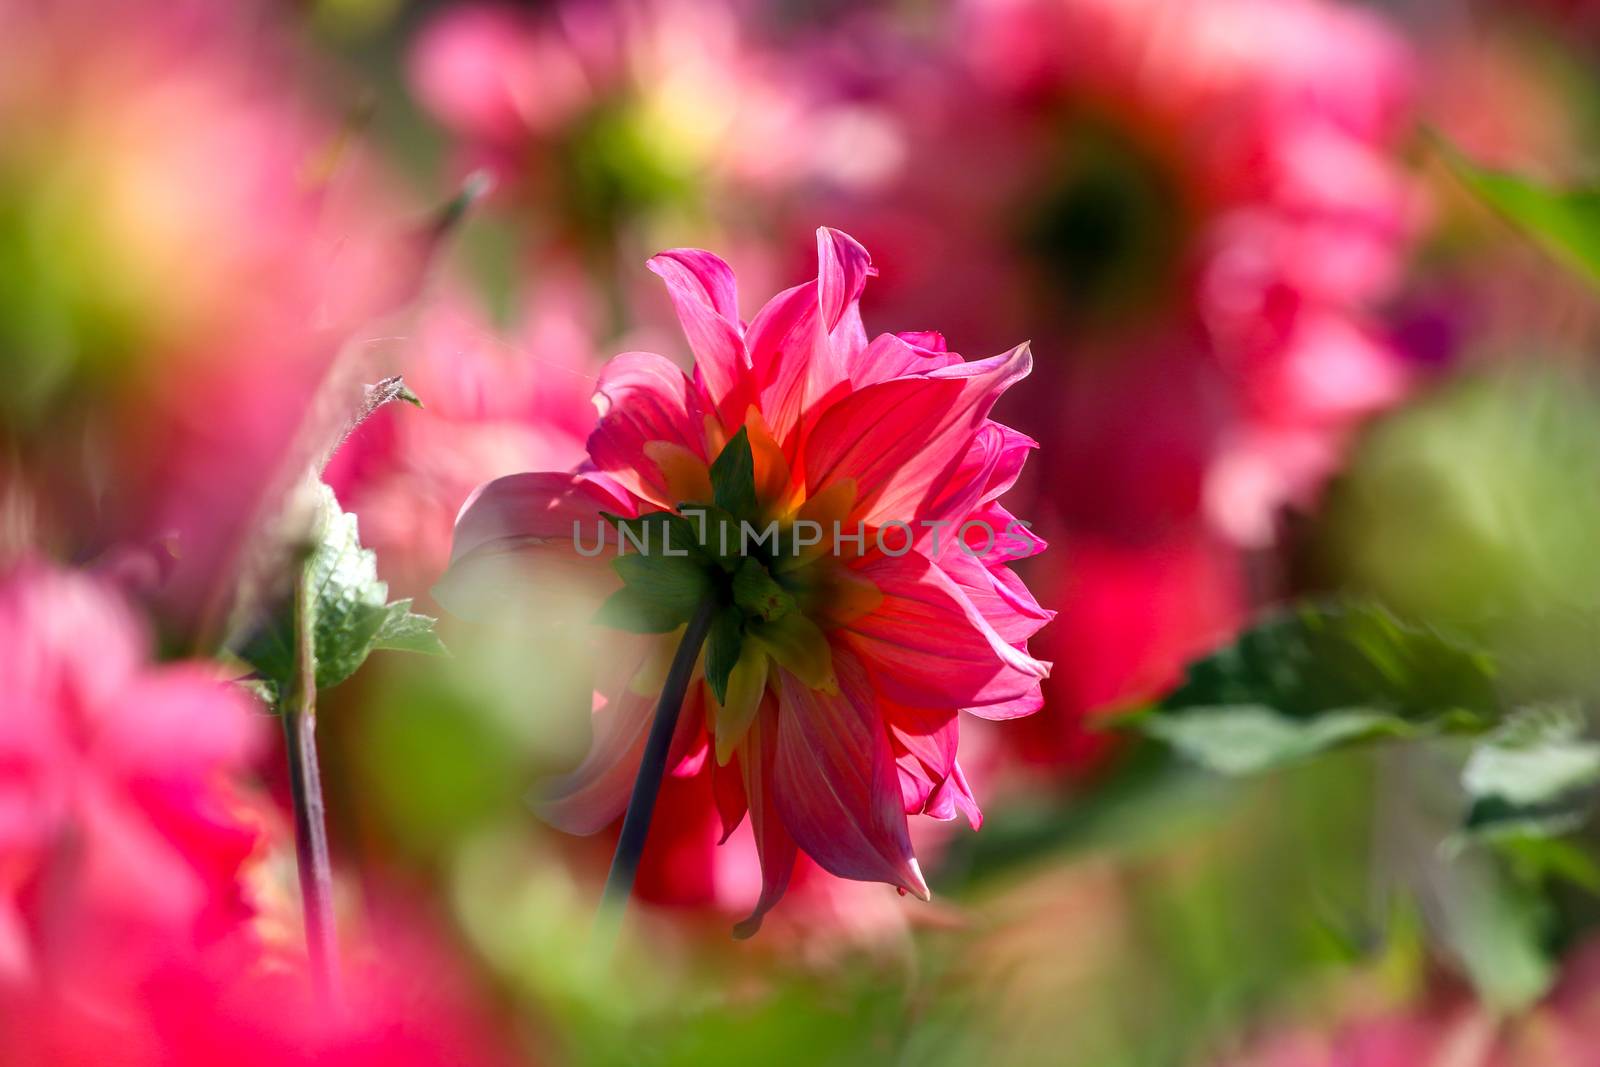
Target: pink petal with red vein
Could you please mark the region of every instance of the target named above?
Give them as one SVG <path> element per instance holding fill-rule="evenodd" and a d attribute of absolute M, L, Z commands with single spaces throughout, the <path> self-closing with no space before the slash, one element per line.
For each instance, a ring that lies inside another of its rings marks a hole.
<path fill-rule="evenodd" d="M 743 408 L 749 401 L 749 368 L 737 306 L 736 284 L 732 270 L 720 257 L 698 249 L 675 249 L 661 253 L 647 262 L 647 267 L 663 279 L 695 359 L 695 372 L 725 422 L 742 418 Z"/>
<path fill-rule="evenodd" d="M 823 868 L 842 878 L 886 882 L 926 899 L 929 895 L 911 846 L 894 757 L 864 669 L 851 653 L 836 647 L 833 662 L 841 691 L 833 696 L 809 687 L 785 670 L 778 670 L 780 712 L 773 786 L 777 808 L 796 843 Z"/>
<path fill-rule="evenodd" d="M 884 597 L 878 609 L 841 629 L 845 642 L 860 655 L 881 692 L 895 702 L 913 707 L 964 708 L 1008 702 L 1031 692 L 1048 673 L 1048 665 L 1005 642 L 948 575 L 925 558 L 912 554 L 897 558 L 877 555 L 854 570 L 873 583 Z"/>
<path fill-rule="evenodd" d="M 798 856 L 798 846 L 779 811 L 776 802 L 777 759 L 780 729 L 778 703 L 768 697 L 752 722 L 739 748 L 737 757 L 762 874 L 761 894 L 751 914 L 735 926 L 734 935 L 746 939 L 758 931 L 764 917 L 785 893 Z"/>
<path fill-rule="evenodd" d="M 601 411 L 599 423 L 588 440 L 588 450 L 595 467 L 613 477 L 626 489 L 664 508 L 676 507 L 665 476 L 644 448 L 650 442 L 663 441 L 683 447 L 700 459 L 706 459 L 704 414 L 698 389 L 682 370 L 665 357 L 654 353 L 632 352 L 616 356 L 605 365 L 595 391 L 596 402 Z"/>
<path fill-rule="evenodd" d="M 1031 357 L 1025 344 L 1004 355 L 883 382 L 853 392 L 822 412 L 805 445 L 804 469 L 808 494 L 814 495 L 833 482 L 846 478 L 855 479 L 859 491 L 856 517 L 872 525 L 894 520 L 909 521 L 919 517 L 951 472 L 958 468 L 999 394 L 1030 371 Z"/>

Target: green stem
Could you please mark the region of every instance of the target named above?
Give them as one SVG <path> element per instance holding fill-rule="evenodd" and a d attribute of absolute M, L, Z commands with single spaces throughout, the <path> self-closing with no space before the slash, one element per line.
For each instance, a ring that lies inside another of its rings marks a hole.
<path fill-rule="evenodd" d="M 315 738 L 316 706 L 314 596 L 302 567 L 294 588 L 295 675 L 281 708 L 287 752 L 295 826 L 296 855 L 309 960 L 319 993 L 325 1000 L 336 997 L 338 989 L 337 939 L 333 913 L 333 877 L 326 828 L 326 817 Z"/>
<path fill-rule="evenodd" d="M 614 938 L 632 891 L 660 788 L 665 775 L 667 760 L 691 676 L 710 627 L 715 605 L 709 597 L 701 602 L 687 626 L 673 659 L 659 699 L 604 890 L 601 908 L 601 930 L 608 940 Z"/>

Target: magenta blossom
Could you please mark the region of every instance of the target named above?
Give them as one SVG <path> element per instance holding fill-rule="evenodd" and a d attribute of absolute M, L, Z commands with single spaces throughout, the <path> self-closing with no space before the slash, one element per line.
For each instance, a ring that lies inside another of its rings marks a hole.
<path fill-rule="evenodd" d="M 609 553 L 586 555 L 598 518 L 727 510 L 743 522 L 780 529 L 779 551 L 753 542 L 723 553 L 702 594 L 719 604 L 711 647 L 689 690 L 670 764 L 679 772 L 711 759 L 725 836 L 749 814 L 762 864 L 763 894 L 741 932 L 752 932 L 783 893 L 801 850 L 837 877 L 888 883 L 925 898 L 929 893 L 910 843 L 907 814 L 982 819 L 957 759 L 958 711 L 1001 720 L 1035 712 L 1048 666 L 1027 653 L 1027 639 L 1050 618 L 1007 566 L 1043 547 L 997 500 L 1015 482 L 1032 441 L 987 417 L 998 396 L 1031 369 L 1028 347 L 967 363 L 932 333 L 883 334 L 869 341 L 856 305 L 872 269 L 866 250 L 842 232 L 821 229 L 817 279 L 778 294 L 748 324 L 739 316 L 733 273 L 721 259 L 700 250 L 669 250 L 649 262 L 666 283 L 697 361 L 692 376 L 653 353 L 623 353 L 606 366 L 595 393 L 602 415 L 588 443 L 589 461 L 573 474 L 533 473 L 498 479 L 480 488 L 458 517 L 451 570 L 435 593 L 452 611 L 475 613 L 489 596 L 552 596 L 572 580 L 618 586 Z M 673 621 L 660 636 L 605 632 L 610 676 L 598 682 L 588 758 L 550 792 L 548 818 L 572 833 L 596 833 L 621 815 L 638 768 Z M 719 488 L 742 457 L 750 492 L 737 508 Z M 803 524 L 843 534 L 798 548 Z M 720 648 L 737 650 L 737 663 L 712 666 Z"/>
<path fill-rule="evenodd" d="M 245 814 L 227 776 L 243 770 L 261 738 L 245 697 L 201 665 L 150 666 L 142 629 L 116 596 L 90 578 L 25 564 L 0 577 L 0 806 L 0 987 L 27 983 L 85 958 L 80 953 L 105 954 L 91 969 L 105 972 L 138 963 L 128 946 L 150 946 L 162 953 L 195 948 L 235 931 L 249 915 L 239 873 L 261 837 L 257 824 Z"/>

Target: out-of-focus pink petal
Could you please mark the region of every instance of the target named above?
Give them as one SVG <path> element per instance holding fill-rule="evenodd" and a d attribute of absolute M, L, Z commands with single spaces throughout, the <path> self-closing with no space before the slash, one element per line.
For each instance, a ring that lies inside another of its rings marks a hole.
<path fill-rule="evenodd" d="M 621 354 L 607 363 L 596 386 L 596 404 L 601 408 L 600 422 L 588 441 L 588 451 L 596 468 L 614 477 L 626 489 L 667 509 L 677 505 L 665 474 L 645 448 L 651 442 L 666 442 L 680 447 L 702 460 L 706 460 L 704 413 L 695 384 L 668 358 L 653 353 L 634 352 Z"/>
<path fill-rule="evenodd" d="M 775 794 L 780 731 L 778 703 L 769 696 L 750 725 L 737 756 L 762 873 L 762 887 L 760 896 L 751 914 L 734 927 L 735 937 L 748 938 L 758 931 L 764 917 L 783 895 L 787 888 L 798 856 L 798 846 L 781 814 Z"/>
<path fill-rule="evenodd" d="M 177 666 L 150 673 L 127 685 L 116 704 L 107 708 L 97 724 L 96 757 L 133 775 L 160 777 L 197 774 L 204 769 L 241 765 L 260 747 L 264 715 L 252 713 L 251 703 L 236 686 L 227 686 L 210 672 L 198 666 Z"/>
<path fill-rule="evenodd" d="M 608 479 L 586 474 L 528 473 L 503 477 L 487 483 L 468 498 L 457 520 L 450 568 L 432 591 L 436 599 L 453 613 L 469 618 L 480 617 L 495 606 L 527 594 L 566 598 L 583 589 L 593 590 L 616 583 L 603 552 L 587 557 L 578 551 L 596 546 L 600 538 L 616 536 L 601 520 L 602 510 L 631 517 L 638 513 L 638 503 Z"/>
<path fill-rule="evenodd" d="M 639 694 L 628 683 L 651 647 L 648 641 L 626 642 L 618 651 L 620 668 L 606 694 L 598 697 L 592 716 L 593 740 L 584 758 L 574 770 L 547 783 L 536 798 L 535 807 L 548 822 L 565 832 L 582 835 L 596 833 L 623 815 L 641 760 L 656 701 L 655 694 Z"/>
<path fill-rule="evenodd" d="M 833 663 L 840 691 L 831 695 L 809 687 L 785 670 L 778 671 L 780 712 L 773 788 L 776 806 L 796 843 L 823 868 L 840 877 L 887 882 L 926 899 L 929 894 L 911 847 L 893 753 L 864 668 L 847 650 L 835 648 Z"/>
<path fill-rule="evenodd" d="M 1029 372 L 1032 358 L 1025 344 L 1005 354 L 985 360 L 956 364 L 921 375 L 890 380 L 852 392 L 822 413 L 807 440 L 804 467 L 808 493 L 813 495 L 835 481 L 850 478 L 856 482 L 858 495 L 855 517 L 873 526 L 886 521 L 906 521 L 921 514 L 925 505 L 960 464 L 994 402 L 1004 390 Z"/>
<path fill-rule="evenodd" d="M 848 624 L 840 632 L 845 643 L 859 654 L 879 689 L 892 700 L 913 707 L 975 707 L 1011 701 L 1036 689 L 1048 672 L 1048 665 L 1005 642 L 946 573 L 921 556 L 911 554 L 900 557 L 876 556 L 854 570 L 876 586 L 884 599 L 875 611 Z"/>
<path fill-rule="evenodd" d="M 749 368 L 737 306 L 736 283 L 730 266 L 718 256 L 696 249 L 673 249 L 653 257 L 646 266 L 664 280 L 695 360 L 695 372 L 725 423 L 742 419 L 742 407 L 749 402 Z"/>

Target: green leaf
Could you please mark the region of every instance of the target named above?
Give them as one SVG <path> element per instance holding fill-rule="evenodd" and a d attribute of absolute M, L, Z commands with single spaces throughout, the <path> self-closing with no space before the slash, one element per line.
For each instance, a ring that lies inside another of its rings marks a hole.
<path fill-rule="evenodd" d="M 1407 723 L 1378 712 L 1336 711 L 1308 719 L 1292 718 L 1262 705 L 1238 705 L 1187 709 L 1181 715 L 1154 715 L 1141 724 L 1147 733 L 1171 745 L 1190 760 L 1225 776 L 1251 774 L 1314 755 L 1346 743 L 1380 737 L 1403 735 L 1413 730 Z"/>
<path fill-rule="evenodd" d="M 1480 728 L 1500 710 L 1489 657 L 1432 631 L 1406 625 L 1376 605 L 1310 603 L 1269 616 L 1229 646 L 1190 665 L 1184 684 L 1138 720 L 1137 725 L 1202 763 L 1227 774 L 1250 773 L 1359 740 L 1458 728 Z"/>
<path fill-rule="evenodd" d="M 713 620 L 709 635 L 705 661 L 705 674 L 719 705 L 726 703 L 729 678 L 741 655 L 743 640 L 743 614 L 735 607 L 725 607 L 719 611 Z"/>
<path fill-rule="evenodd" d="M 356 516 L 343 512 L 330 488 L 320 482 L 316 488 L 319 522 L 314 544 L 303 566 L 310 599 L 316 663 L 315 678 L 318 689 L 330 688 L 352 675 L 375 648 L 384 647 L 438 654 L 445 650 L 433 631 L 434 619 L 409 612 L 410 600 L 389 603 L 387 584 L 378 579 L 375 553 L 361 546 Z M 240 654 L 275 695 L 287 692 L 294 670 L 294 623 L 292 607 L 285 605 L 247 641 Z"/>
<path fill-rule="evenodd" d="M 727 573 L 734 573 L 744 561 L 741 522 L 721 507 L 693 502 L 686 502 L 679 505 L 684 520 L 690 527 L 704 557 L 717 563 Z"/>
<path fill-rule="evenodd" d="M 602 511 L 602 517 L 618 529 L 618 558 L 630 553 L 668 559 L 686 559 L 705 558 L 700 546 L 697 522 L 671 511 L 655 511 L 631 519 Z"/>
<path fill-rule="evenodd" d="M 699 546 L 694 524 L 683 516 L 660 510 L 630 520 L 606 513 L 605 518 L 617 525 L 620 538 L 625 529 L 632 537 L 623 540 L 611 565 L 625 584 L 603 604 L 594 621 L 602 625 L 631 632 L 648 633 L 667 633 L 687 623 L 701 600 L 710 593 L 705 556 Z"/>
<path fill-rule="evenodd" d="M 1573 705 L 1550 705 L 1520 710 L 1475 747 L 1462 772 L 1462 784 L 1472 802 L 1464 827 L 1469 833 L 1482 835 L 1553 836 L 1574 830 L 1584 822 L 1600 785 L 1600 745 L 1583 737 L 1587 724 L 1582 712 Z"/>
<path fill-rule="evenodd" d="M 744 612 L 770 622 L 789 614 L 796 608 L 796 601 L 793 595 L 775 581 L 762 563 L 753 557 L 746 557 L 733 577 L 732 591 L 735 602 Z"/>
<path fill-rule="evenodd" d="M 669 633 L 684 625 L 686 620 L 681 612 L 673 607 L 648 598 L 632 587 L 626 585 L 610 596 L 595 614 L 593 621 L 597 625 L 633 633 Z"/>
<path fill-rule="evenodd" d="M 1570 268 L 1600 287 L 1600 188 L 1557 189 L 1511 173 L 1480 167 L 1469 160 L 1458 150 L 1441 140 L 1443 154 L 1451 169 L 1469 190 Z"/>
<path fill-rule="evenodd" d="M 374 643 L 374 649 L 405 651 L 431 655 L 448 655 L 448 651 L 437 635 L 435 628 L 437 620 L 430 616 L 414 613 L 410 610 L 412 603 L 411 597 L 388 604 L 388 614 L 380 628 Z"/>
<path fill-rule="evenodd" d="M 757 502 L 755 485 L 753 456 L 746 428 L 742 428 L 729 440 L 713 463 L 710 470 L 715 504 L 736 518 L 754 519 L 757 514 Z"/>

